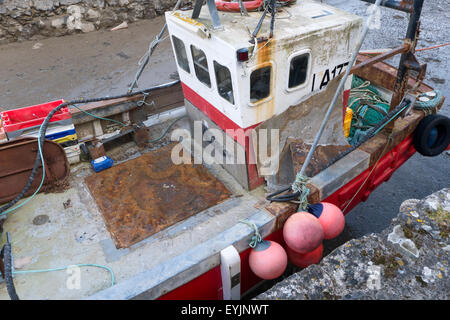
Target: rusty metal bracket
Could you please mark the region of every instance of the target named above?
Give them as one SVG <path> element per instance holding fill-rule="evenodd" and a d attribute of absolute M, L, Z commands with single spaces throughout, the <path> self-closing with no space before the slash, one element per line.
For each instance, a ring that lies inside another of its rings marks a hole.
<path fill-rule="evenodd" d="M 427 64 L 420 64 L 417 58 L 413 53 L 409 52 L 408 52 L 406 57 L 405 66 L 410 70 L 412 70 L 418 72 L 418 76 L 417 79 L 420 80 L 424 80 L 427 69 Z"/>
<path fill-rule="evenodd" d="M 407 53 L 403 53 L 400 60 L 396 82 L 394 88 L 394 94 L 391 101 L 391 110 L 400 103 L 405 95 L 406 90 L 409 76 L 409 72 L 410 70 L 407 64 L 407 61 L 411 61 L 409 55 L 414 53 L 420 31 L 420 19 L 422 11 L 424 0 L 414 0 L 413 6 L 406 36 L 405 42 L 411 45 L 410 49 Z M 393 124 L 388 127 L 393 128 L 392 127 Z"/>
<path fill-rule="evenodd" d="M 359 64 L 354 66 L 351 70 L 351 74 L 353 74 L 363 68 L 371 66 L 377 63 L 388 59 L 398 54 L 405 53 L 409 51 L 411 47 L 409 44 L 406 43 L 402 46 L 394 49 L 382 54 L 378 55 Z"/>

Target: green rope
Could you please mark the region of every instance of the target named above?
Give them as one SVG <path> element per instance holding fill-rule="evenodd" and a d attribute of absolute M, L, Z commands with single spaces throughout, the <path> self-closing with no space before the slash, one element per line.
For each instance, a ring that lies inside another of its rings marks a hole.
<path fill-rule="evenodd" d="M 175 124 L 177 122 L 182 119 L 186 117 L 186 115 L 184 115 L 174 120 L 162 133 L 158 138 L 150 140 L 149 143 L 154 143 L 160 141 Z"/>
<path fill-rule="evenodd" d="M 297 173 L 296 178 L 294 182 L 291 187 L 294 193 L 298 193 L 300 194 L 299 199 L 299 206 L 302 210 L 306 210 L 308 206 L 308 197 L 310 193 L 310 189 L 306 186 L 309 180 L 309 178 L 299 173 Z"/>
<path fill-rule="evenodd" d="M 381 98 L 380 93 L 369 81 L 366 81 L 356 76 L 353 77 L 352 88 L 350 92 L 349 105 L 353 112 L 353 116 L 351 126 L 349 137 L 349 142 L 353 145 L 358 142 L 366 135 L 367 131 L 384 119 L 384 118 L 388 113 L 390 109 L 388 102 Z"/>
<path fill-rule="evenodd" d="M 251 248 L 255 248 L 258 244 L 258 243 L 262 242 L 262 238 L 259 232 L 258 228 L 255 223 L 244 220 L 241 220 L 238 222 L 243 223 L 253 228 L 254 230 L 254 235 L 253 235 L 249 244 L 249 245 Z"/>
<path fill-rule="evenodd" d="M 72 105 L 68 107 L 73 107 L 86 114 L 92 117 L 102 120 L 113 122 L 117 123 L 124 127 L 127 126 L 126 124 L 120 121 L 112 119 L 105 118 L 98 116 L 95 115 L 86 111 L 75 105 Z"/>
<path fill-rule="evenodd" d="M 433 92 L 437 95 L 432 99 L 428 101 L 422 101 L 418 100 L 422 97 L 425 97 L 430 98 L 426 93 L 420 94 L 416 101 L 416 102 L 413 107 L 415 110 L 419 110 L 424 111 L 425 115 L 429 115 L 435 113 L 436 111 L 437 106 L 441 103 L 443 99 L 443 94 L 437 89 Z"/>

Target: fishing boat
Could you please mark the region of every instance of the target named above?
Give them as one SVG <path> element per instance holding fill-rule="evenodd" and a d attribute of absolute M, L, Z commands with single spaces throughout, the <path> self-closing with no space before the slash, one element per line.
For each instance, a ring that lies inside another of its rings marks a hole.
<path fill-rule="evenodd" d="M 15 203 L 2 207 L 2 227 L 5 246 L 0 267 L 5 279 L 0 294 L 2 298 L 47 299 L 240 299 L 264 281 L 250 267 L 249 260 L 253 250 L 249 245 L 257 237 L 286 246 L 282 231 L 285 221 L 299 211 L 308 210 L 308 205 L 326 202 L 336 205 L 345 215 L 365 200 L 417 151 L 426 156 L 437 156 L 449 147 L 450 139 L 450 120 L 438 113 L 446 98 L 425 83 L 426 66 L 415 57 L 423 0 L 405 1 L 382 1 L 381 5 L 411 14 L 405 40 L 397 48 L 374 55 L 363 53 L 360 48 L 370 25 L 360 17 L 317 1 L 232 1 L 197 0 L 191 9 L 166 12 L 166 25 L 176 61 L 179 80 L 119 97 L 55 104 L 70 108 L 71 120 L 58 130 L 50 120 L 53 115 L 46 111 L 40 126 L 6 132 L 10 141 L 0 145 L 0 160 L 7 165 L 0 170 L 0 184 L 19 186 L 0 192 L 2 203 Z M 385 60 L 401 54 L 399 68 L 388 65 Z M 13 125 L 16 118 L 10 113 L 6 123 Z M 27 154 L 26 160 L 18 163 L 19 154 Z M 53 126 L 53 135 L 45 131 L 45 126 Z M 61 118 L 66 110 L 54 109 Z M 115 160 L 115 165 L 104 163 L 107 158 Z M 79 162 L 81 158 L 90 156 L 89 161 Z M 380 1 L 363 1 L 380 5 Z"/>

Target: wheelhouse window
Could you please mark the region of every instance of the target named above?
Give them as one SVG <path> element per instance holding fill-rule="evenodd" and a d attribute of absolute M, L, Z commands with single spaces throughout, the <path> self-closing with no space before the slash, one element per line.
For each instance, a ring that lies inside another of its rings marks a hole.
<path fill-rule="evenodd" d="M 190 73 L 190 69 L 185 46 L 182 40 L 174 36 L 172 36 L 175 52 L 178 64 L 180 68 L 189 73 Z"/>
<path fill-rule="evenodd" d="M 288 87 L 291 89 L 299 86 L 305 83 L 307 77 L 309 60 L 310 54 L 302 54 L 291 59 L 290 65 L 289 78 L 289 83 Z"/>
<path fill-rule="evenodd" d="M 270 96 L 271 78 L 272 68 L 271 66 L 267 66 L 253 71 L 250 77 L 250 102 L 254 103 L 267 97 Z"/>
<path fill-rule="evenodd" d="M 220 96 L 232 104 L 234 104 L 233 88 L 232 84 L 232 80 L 230 70 L 226 67 L 222 65 L 215 61 L 214 62 L 214 67 L 217 84 L 218 92 Z"/>
<path fill-rule="evenodd" d="M 191 45 L 191 49 L 193 60 L 195 72 L 197 77 L 199 81 L 203 83 L 209 87 L 211 87 L 211 84 L 209 72 L 207 60 L 205 53 L 200 49 L 196 48 L 195 46 Z"/>

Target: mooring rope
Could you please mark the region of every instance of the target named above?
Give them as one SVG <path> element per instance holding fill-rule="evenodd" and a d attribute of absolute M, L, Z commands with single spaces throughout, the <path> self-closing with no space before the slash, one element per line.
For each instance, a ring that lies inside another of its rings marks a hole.
<path fill-rule="evenodd" d="M 238 222 L 243 223 L 254 229 L 254 235 L 253 235 L 249 244 L 249 245 L 251 248 L 255 248 L 258 244 L 258 243 L 262 242 L 262 237 L 259 232 L 258 228 L 255 223 L 247 221 L 248 220 L 241 220 Z"/>

